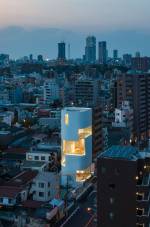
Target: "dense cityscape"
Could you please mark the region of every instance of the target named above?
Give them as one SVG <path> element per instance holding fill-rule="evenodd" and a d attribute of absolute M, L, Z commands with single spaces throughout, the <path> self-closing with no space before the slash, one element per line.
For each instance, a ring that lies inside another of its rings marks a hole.
<path fill-rule="evenodd" d="M 13 60 L 6 54 L 0 54 L 0 176 L 0 214 L 1 226 L 32 227 L 52 226 L 61 227 L 74 227 L 78 226 L 85 227 L 118 227 L 149 226 L 150 158 L 150 57 L 142 56 L 138 50 L 134 55 L 127 53 L 121 57 L 118 50 L 113 50 L 113 57 L 109 57 L 106 41 L 96 42 L 95 36 L 87 36 L 85 44 L 85 53 L 81 59 L 69 59 L 70 46 L 63 42 L 58 43 L 58 56 L 56 60 L 45 59 L 39 54 L 36 59 L 31 54 L 20 59 Z"/>
<path fill-rule="evenodd" d="M 149 43 L 150 37 L 150 0 L 139 1 L 135 0 L 15 0 L 0 0 L 0 227 L 150 227 L 150 47 Z"/>

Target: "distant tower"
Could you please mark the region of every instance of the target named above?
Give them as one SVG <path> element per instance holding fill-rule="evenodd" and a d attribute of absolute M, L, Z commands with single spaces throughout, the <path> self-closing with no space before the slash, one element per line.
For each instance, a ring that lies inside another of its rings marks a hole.
<path fill-rule="evenodd" d="M 65 61 L 66 59 L 66 46 L 65 42 L 61 42 L 59 43 L 58 44 L 58 60 Z"/>
<path fill-rule="evenodd" d="M 113 51 L 113 59 L 116 59 L 114 60 L 118 59 L 118 50 L 116 49 L 114 50 Z"/>
<path fill-rule="evenodd" d="M 93 36 L 88 36 L 86 39 L 85 55 L 85 59 L 87 63 L 91 63 L 92 64 L 96 62 L 96 38 Z"/>
<path fill-rule="evenodd" d="M 98 59 L 100 64 L 106 64 L 107 62 L 107 56 L 108 54 L 107 49 L 107 45 L 106 41 L 101 41 L 103 42 L 99 42 L 98 49 L 99 49 L 98 52 Z"/>
<path fill-rule="evenodd" d="M 39 62 L 43 62 L 43 55 L 39 55 L 38 54 L 37 59 Z"/>
<path fill-rule="evenodd" d="M 141 56 L 140 52 L 137 51 L 135 54 L 135 57 L 139 58 Z"/>
<path fill-rule="evenodd" d="M 70 49 L 70 44 L 68 44 L 68 60 L 70 60 L 70 55 L 71 51 L 70 53 L 71 47 Z"/>

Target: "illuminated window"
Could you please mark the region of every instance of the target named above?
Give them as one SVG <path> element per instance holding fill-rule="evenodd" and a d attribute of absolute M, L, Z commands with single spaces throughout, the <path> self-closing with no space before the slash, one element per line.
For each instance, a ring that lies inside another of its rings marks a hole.
<path fill-rule="evenodd" d="M 66 161 L 65 156 L 62 156 L 61 163 L 61 165 L 65 167 L 66 165 Z"/>
<path fill-rule="evenodd" d="M 136 226 L 139 227 L 145 227 L 145 224 L 141 224 L 137 223 Z"/>
<path fill-rule="evenodd" d="M 83 182 L 90 178 L 91 176 L 91 169 L 89 168 L 85 170 L 76 171 L 76 181 L 79 182 Z"/>
<path fill-rule="evenodd" d="M 78 130 L 79 138 L 82 139 L 83 139 L 92 135 L 92 127 L 87 127 L 89 128 L 80 129 Z"/>
<path fill-rule="evenodd" d="M 80 139 L 77 141 L 65 141 L 64 139 L 63 144 L 63 153 L 67 155 L 74 155 L 81 156 L 85 155 L 85 143 L 84 139 Z"/>
<path fill-rule="evenodd" d="M 32 160 L 32 158 L 33 160 L 32 155 L 28 155 L 28 160 Z"/>
<path fill-rule="evenodd" d="M 144 208 L 136 208 L 136 214 L 139 216 L 143 216 L 144 214 Z"/>
<path fill-rule="evenodd" d="M 67 114 L 65 114 L 65 124 L 68 125 L 69 123 L 69 115 Z"/>

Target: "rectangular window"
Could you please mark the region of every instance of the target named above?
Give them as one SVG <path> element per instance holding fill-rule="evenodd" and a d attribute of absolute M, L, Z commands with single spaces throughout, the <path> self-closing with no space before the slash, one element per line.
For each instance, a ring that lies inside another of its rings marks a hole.
<path fill-rule="evenodd" d="M 45 156 L 41 156 L 41 160 L 44 161 L 45 161 Z"/>
<path fill-rule="evenodd" d="M 44 197 L 44 192 L 39 192 L 39 197 Z"/>
<path fill-rule="evenodd" d="M 39 184 L 39 188 L 44 188 L 45 184 L 40 182 Z"/>
<path fill-rule="evenodd" d="M 39 156 L 35 156 L 34 159 L 35 160 L 39 160 Z"/>
<path fill-rule="evenodd" d="M 69 115 L 67 114 L 65 114 L 65 124 L 68 125 L 69 125 Z"/>
<path fill-rule="evenodd" d="M 28 155 L 28 160 L 32 160 L 32 155 Z"/>
<path fill-rule="evenodd" d="M 12 199 L 8 199 L 9 204 L 13 203 L 12 202 Z"/>
<path fill-rule="evenodd" d="M 76 155 L 78 156 L 85 155 L 85 143 L 84 139 L 81 139 L 77 141 L 65 141 L 64 139 L 63 144 L 63 153 L 67 155 Z"/>
<path fill-rule="evenodd" d="M 88 127 L 88 128 L 79 129 L 78 131 L 79 137 L 80 139 L 84 139 L 92 135 L 92 127 Z"/>

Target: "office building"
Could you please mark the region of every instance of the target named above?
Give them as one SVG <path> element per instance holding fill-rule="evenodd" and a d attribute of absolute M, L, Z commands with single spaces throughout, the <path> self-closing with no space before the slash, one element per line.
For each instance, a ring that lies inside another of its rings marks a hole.
<path fill-rule="evenodd" d="M 44 88 L 44 100 L 45 104 L 49 104 L 56 100 L 57 100 L 61 97 L 60 96 L 59 86 L 55 80 L 56 79 L 47 79 L 46 81 L 45 79 L 43 90 Z"/>
<path fill-rule="evenodd" d="M 84 105 L 86 107 L 96 105 L 99 101 L 100 85 L 100 81 L 101 80 L 97 79 L 90 78 L 86 76 L 82 76 L 76 81 L 75 86 L 75 96 L 76 104 L 79 105 Z"/>
<path fill-rule="evenodd" d="M 76 81 L 75 88 L 75 100 L 76 106 L 84 107 L 88 107 L 92 108 L 92 132 L 93 138 L 92 136 L 93 146 L 93 154 L 95 154 L 98 152 L 102 151 L 103 147 L 103 141 L 102 122 L 102 109 L 100 103 L 100 80 L 98 79 L 92 79 L 88 77 L 81 77 Z"/>
<path fill-rule="evenodd" d="M 144 152 L 139 152 L 136 148 L 129 146 L 113 146 L 107 150 L 99 156 L 97 164 L 97 171 L 98 175 L 97 186 L 97 213 L 98 227 L 150 227 L 149 197 L 150 189 L 150 157 L 149 153 Z"/>
<path fill-rule="evenodd" d="M 135 54 L 135 57 L 140 58 L 141 56 L 141 54 L 138 50 Z"/>
<path fill-rule="evenodd" d="M 88 36 L 86 39 L 85 55 L 85 59 L 86 63 L 88 63 L 92 64 L 96 62 L 96 38 L 93 36 Z"/>
<path fill-rule="evenodd" d="M 79 184 L 81 184 L 91 177 L 92 152 L 92 111 L 90 108 L 86 108 L 68 107 L 69 108 L 65 108 L 62 110 L 61 123 L 61 127 L 62 149 L 62 173 L 61 171 L 62 177 L 62 185 L 67 186 L 67 184 L 74 187 L 75 186 Z"/>
<path fill-rule="evenodd" d="M 118 50 L 114 49 L 116 50 L 113 50 L 113 59 L 116 60 L 118 59 Z"/>
<path fill-rule="evenodd" d="M 66 59 L 66 46 L 65 42 L 62 42 L 58 43 L 58 60 L 61 61 L 65 61 Z"/>
<path fill-rule="evenodd" d="M 123 57 L 123 63 L 126 67 L 130 67 L 132 63 L 132 55 L 130 54 L 124 54 Z"/>
<path fill-rule="evenodd" d="M 135 70 L 141 71 L 144 72 L 148 72 L 150 69 L 150 57 L 135 57 L 133 58 L 132 59 L 132 69 Z"/>
<path fill-rule="evenodd" d="M 107 62 L 107 45 L 106 41 L 101 41 L 103 42 L 99 42 L 98 47 L 98 60 L 100 64 L 106 64 Z"/>
<path fill-rule="evenodd" d="M 117 107 L 121 107 L 123 101 L 129 101 L 130 106 L 133 110 L 133 122 L 134 142 L 140 147 L 146 147 L 149 139 L 150 131 L 150 101 L 150 78 L 149 74 L 145 73 L 140 73 L 133 71 L 129 71 L 128 73 L 124 74 L 121 75 L 117 82 Z"/>

